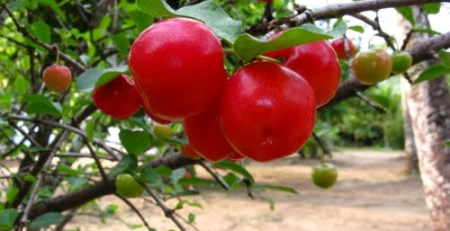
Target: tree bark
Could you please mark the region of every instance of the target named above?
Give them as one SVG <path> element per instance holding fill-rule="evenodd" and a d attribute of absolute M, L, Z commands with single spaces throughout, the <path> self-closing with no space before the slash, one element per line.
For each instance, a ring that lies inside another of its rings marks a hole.
<path fill-rule="evenodd" d="M 412 120 L 410 112 L 410 108 L 408 104 L 407 96 L 409 95 L 411 87 L 407 81 L 403 79 L 402 82 L 402 103 L 404 122 L 404 132 L 405 136 L 404 149 L 406 154 L 405 159 L 404 172 L 408 174 L 414 174 L 419 172 L 419 166 L 418 159 L 417 150 L 414 138 L 414 133 L 412 125 Z"/>
<path fill-rule="evenodd" d="M 450 148 L 445 146 L 444 142 L 450 138 L 450 92 L 445 77 L 442 77 L 434 80 L 421 83 L 417 85 L 413 85 L 407 99 L 410 109 L 414 135 L 416 145 L 419 159 L 419 166 L 425 193 L 425 199 L 430 212 L 432 225 L 434 231 L 446 231 L 450 230 Z M 414 15 L 417 23 L 423 27 L 430 27 L 426 16 L 422 11 L 420 7 L 413 7 Z M 414 37 L 414 42 L 427 39 L 428 35 L 420 35 L 420 37 Z"/>

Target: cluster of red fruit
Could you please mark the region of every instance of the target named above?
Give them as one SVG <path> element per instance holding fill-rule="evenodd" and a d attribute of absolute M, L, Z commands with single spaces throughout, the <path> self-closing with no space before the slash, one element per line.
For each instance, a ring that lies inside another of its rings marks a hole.
<path fill-rule="evenodd" d="M 135 113 L 141 105 L 152 119 L 160 123 L 169 123 L 175 121 L 182 121 L 186 135 L 193 150 L 210 161 L 219 161 L 227 158 L 234 160 L 245 157 L 258 161 L 268 161 L 289 155 L 299 150 L 311 134 L 315 124 L 316 107 L 323 105 L 334 95 L 340 80 L 340 70 L 335 51 L 327 42 L 321 41 L 266 54 L 267 56 L 284 60 L 283 64 L 258 60 L 241 68 L 229 79 L 224 66 L 224 55 L 220 41 L 210 29 L 202 23 L 191 19 L 181 18 L 170 18 L 154 24 L 141 33 L 132 46 L 129 55 L 129 67 L 135 81 L 123 75 L 96 89 L 93 96 L 95 103 L 101 110 L 117 119 L 124 119 Z M 129 89 L 128 96 L 123 95 L 124 89 Z M 108 90 L 109 94 L 101 93 Z M 108 100 L 101 99 L 108 96 Z"/>

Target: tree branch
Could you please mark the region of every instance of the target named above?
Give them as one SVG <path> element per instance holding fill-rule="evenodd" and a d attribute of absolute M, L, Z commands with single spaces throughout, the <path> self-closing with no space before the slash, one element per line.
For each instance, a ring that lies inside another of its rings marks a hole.
<path fill-rule="evenodd" d="M 87 202 L 106 195 L 112 194 L 116 192 L 115 181 L 114 177 L 104 181 L 98 182 L 94 184 L 75 192 L 44 200 L 38 204 L 34 205 L 31 209 L 29 214 L 29 218 L 32 219 L 47 212 L 60 212 L 81 206 L 82 205 Z M 172 169 L 176 169 L 182 167 L 198 163 L 198 161 L 185 158 L 182 154 L 178 153 L 177 154 L 165 156 L 154 160 L 145 165 L 155 168 L 161 165 L 165 165 Z"/>
<path fill-rule="evenodd" d="M 336 4 L 328 5 L 324 7 L 317 8 L 308 10 L 300 14 L 285 18 L 273 21 L 271 24 L 281 26 L 279 25 L 285 24 L 289 27 L 296 26 L 309 22 L 311 17 L 317 20 L 322 19 L 336 18 L 345 15 L 359 13 L 365 11 L 385 9 L 386 8 L 399 7 L 413 5 L 418 5 L 431 3 L 446 2 L 450 2 L 449 0 L 384 0 L 372 0 L 370 1 L 361 1 L 349 3 Z"/>

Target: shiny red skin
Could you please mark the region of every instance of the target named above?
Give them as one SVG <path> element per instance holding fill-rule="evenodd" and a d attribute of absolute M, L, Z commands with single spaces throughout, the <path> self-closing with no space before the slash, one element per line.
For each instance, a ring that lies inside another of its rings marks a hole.
<path fill-rule="evenodd" d="M 245 157 L 241 155 L 236 152 L 232 152 L 228 157 L 227 159 L 233 162 L 236 162 L 241 159 L 244 159 Z"/>
<path fill-rule="evenodd" d="M 142 32 L 135 41 L 131 48 L 129 55 L 129 68 L 135 78 L 137 86 L 145 97 L 149 106 L 147 109 L 156 116 L 165 120 L 178 121 L 205 111 L 217 98 L 227 79 L 227 73 L 224 67 L 223 49 L 219 40 L 207 26 L 201 22 L 185 18 L 171 18 L 157 22 Z"/>
<path fill-rule="evenodd" d="M 313 131 L 316 115 L 316 106 L 313 91 L 308 82 L 291 70 L 278 64 L 270 62 L 257 62 L 244 67 L 234 74 L 226 84 L 222 97 L 220 113 L 220 123 L 224 136 L 238 154 L 260 162 L 266 162 L 296 153 L 305 143 Z"/>
<path fill-rule="evenodd" d="M 145 98 L 141 100 L 143 102 L 142 106 L 144 110 L 144 111 L 149 118 L 154 121 L 160 124 L 168 124 L 172 122 L 172 121 L 162 119 L 158 117 L 152 113 L 146 108 L 150 107 L 148 106 L 146 101 Z"/>
<path fill-rule="evenodd" d="M 200 155 L 206 159 L 210 161 L 215 162 L 220 161 L 225 159 L 234 151 L 223 135 L 223 134 L 219 126 L 219 105 L 217 104 L 212 107 L 207 111 L 196 116 L 190 117 L 184 120 L 183 121 L 183 127 L 186 135 L 193 149 Z"/>
<path fill-rule="evenodd" d="M 340 38 L 333 40 L 331 43 L 331 45 L 335 51 L 338 57 L 338 59 L 345 60 L 347 60 L 347 56 L 344 44 L 344 38 Z M 356 52 L 355 47 L 353 43 L 350 39 L 345 38 L 345 40 L 349 47 L 349 51 L 352 58 L 354 56 Z"/>
<path fill-rule="evenodd" d="M 313 89 L 315 94 L 316 104 L 318 108 L 328 102 L 335 94 L 340 84 L 341 70 L 336 54 L 328 42 L 324 41 L 318 41 L 312 43 L 296 46 L 292 54 L 285 61 L 284 65 L 306 79 Z"/>
<path fill-rule="evenodd" d="M 94 104 L 104 113 L 118 120 L 123 120 L 127 119 L 136 113 L 140 108 L 142 104 L 142 99 L 137 89 L 133 80 L 126 75 L 122 74 L 121 75 L 101 86 L 95 89 L 92 96 Z"/>
<path fill-rule="evenodd" d="M 72 82 L 72 75 L 70 69 L 64 65 L 57 64 L 53 64 L 45 69 L 43 73 L 43 79 L 47 87 L 51 90 L 57 92 L 63 92 L 67 90 L 70 86 Z"/>

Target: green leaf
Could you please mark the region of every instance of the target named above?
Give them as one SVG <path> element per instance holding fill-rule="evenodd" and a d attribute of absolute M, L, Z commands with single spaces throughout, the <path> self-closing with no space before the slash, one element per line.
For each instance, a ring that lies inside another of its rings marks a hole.
<path fill-rule="evenodd" d="M 439 59 L 442 65 L 444 65 L 446 67 L 450 68 L 450 52 L 448 52 L 443 49 L 441 49 L 438 54 Z"/>
<path fill-rule="evenodd" d="M 225 161 L 218 162 L 213 164 L 214 167 L 222 168 L 230 170 L 239 174 L 250 180 L 251 184 L 255 182 L 253 176 L 243 167 L 235 163 L 228 160 L 223 160 Z"/>
<path fill-rule="evenodd" d="M 111 169 L 110 172 L 113 175 L 115 175 L 126 172 L 133 172 L 137 167 L 137 158 L 133 155 L 127 155 L 123 156 L 118 165 Z"/>
<path fill-rule="evenodd" d="M 11 187 L 7 189 L 6 194 L 7 201 L 11 203 L 16 197 L 19 191 L 20 190 L 16 187 Z"/>
<path fill-rule="evenodd" d="M 20 76 L 17 78 L 16 78 L 13 85 L 14 85 L 14 89 L 20 94 L 25 94 L 28 90 L 30 87 L 30 83 L 24 77 Z"/>
<path fill-rule="evenodd" d="M 234 173 L 228 172 L 223 178 L 223 180 L 227 183 L 228 187 L 232 188 L 240 186 L 242 182 L 242 179 L 237 177 Z"/>
<path fill-rule="evenodd" d="M 42 228 L 61 223 L 63 220 L 64 216 L 60 213 L 52 212 L 48 212 L 50 213 L 46 213 L 36 218 L 32 221 L 30 223 L 28 227 L 30 229 L 35 229 Z"/>
<path fill-rule="evenodd" d="M 128 16 L 133 20 L 137 27 L 139 31 L 142 31 L 148 27 L 153 23 L 153 18 L 139 10 L 134 10 L 129 12 Z"/>
<path fill-rule="evenodd" d="M 298 194 L 298 192 L 294 189 L 290 187 L 282 186 L 273 185 L 267 184 L 254 184 L 253 183 L 252 188 L 263 189 L 269 189 L 279 191 L 286 192 L 294 194 Z"/>
<path fill-rule="evenodd" d="M 45 22 L 41 21 L 36 21 L 31 25 L 31 29 L 32 28 L 30 32 L 36 37 L 40 40 L 45 43 L 51 43 L 51 33 L 50 28 Z"/>
<path fill-rule="evenodd" d="M 122 57 L 126 59 L 128 54 L 128 51 L 130 47 L 129 39 L 127 38 L 125 34 L 121 33 L 122 34 L 117 34 L 112 36 L 111 38 L 119 53 Z"/>
<path fill-rule="evenodd" d="M 429 28 L 423 28 L 417 27 L 419 28 L 414 28 L 414 32 L 417 33 L 424 33 L 432 35 L 440 35 L 441 33 L 437 31 L 433 30 Z"/>
<path fill-rule="evenodd" d="M 180 8 L 176 13 L 179 14 L 192 17 L 202 21 L 211 28 L 218 37 L 222 38 L 232 45 L 240 33 L 240 31 L 242 24 L 241 22 L 233 19 L 214 1 L 205 1 L 198 4 L 184 7 Z"/>
<path fill-rule="evenodd" d="M 410 6 L 407 6 L 403 7 L 399 7 L 395 9 L 406 18 L 413 26 L 415 25 L 415 21 L 412 9 Z"/>
<path fill-rule="evenodd" d="M 167 199 L 177 198 L 179 197 L 188 196 L 192 196 L 199 195 L 199 192 L 194 190 L 187 190 L 185 191 L 177 192 L 173 194 L 169 197 Z"/>
<path fill-rule="evenodd" d="M 437 64 L 429 67 L 424 71 L 420 74 L 420 76 L 414 81 L 414 85 L 415 84 L 425 81 L 431 80 L 445 75 L 450 74 L 450 68 L 447 67 L 441 64 Z"/>
<path fill-rule="evenodd" d="M 211 184 L 199 178 L 195 177 L 190 177 L 186 178 L 186 177 L 178 180 L 177 184 L 181 186 L 186 186 L 190 185 L 195 186 L 203 186 L 207 187 L 211 186 Z"/>
<path fill-rule="evenodd" d="M 248 34 L 243 34 L 238 37 L 235 42 L 233 48 L 236 53 L 242 60 L 247 61 L 260 55 L 265 53 L 299 45 L 327 39 L 333 38 L 333 36 L 327 34 L 321 30 L 321 29 L 311 25 L 305 25 L 301 27 L 292 28 L 287 30 L 277 38 L 270 41 L 256 38 Z"/>
<path fill-rule="evenodd" d="M 90 142 L 92 142 L 94 138 L 95 124 L 96 126 L 97 122 L 95 119 L 90 119 L 92 120 L 89 120 L 86 124 L 85 130 L 86 134 L 87 137 Z"/>
<path fill-rule="evenodd" d="M 25 108 L 25 111 L 29 114 L 42 114 L 57 115 L 61 115 L 62 113 L 62 108 L 60 104 L 56 102 L 52 102 L 49 98 L 44 96 L 45 95 L 37 95 L 28 94 L 24 95 L 23 100 L 28 103 Z"/>
<path fill-rule="evenodd" d="M 17 209 L 6 209 L 0 212 L 0 230 L 8 230 L 13 228 L 14 224 L 15 221 L 18 215 L 18 213 Z"/>
<path fill-rule="evenodd" d="M 119 134 L 119 137 L 122 144 L 129 154 L 138 155 L 143 154 L 145 150 L 149 147 L 150 143 L 150 135 L 148 132 L 144 131 L 134 131 L 126 129 L 122 129 Z"/>
<path fill-rule="evenodd" d="M 119 66 L 101 70 L 102 69 L 93 68 L 86 71 L 79 76 L 76 83 L 77 88 L 81 91 L 86 93 L 90 93 L 96 88 L 107 83 L 108 82 L 119 76 L 119 75 L 128 71 L 128 66 L 124 65 L 123 66 Z"/>
<path fill-rule="evenodd" d="M 11 109 L 12 105 L 12 95 L 10 94 L 2 93 L 4 94 L 0 94 L 0 110 L 10 111 L 9 110 Z"/>
<path fill-rule="evenodd" d="M 55 0 L 33 0 L 39 3 L 48 5 L 54 11 L 55 11 L 58 16 L 64 21 L 66 20 L 66 15 L 64 14 L 59 6 Z"/>
<path fill-rule="evenodd" d="M 426 14 L 438 14 L 440 11 L 441 4 L 439 3 L 429 3 L 431 4 L 427 4 L 423 5 L 424 10 Z"/>
<path fill-rule="evenodd" d="M 222 38 L 231 44 L 233 43 L 240 32 L 242 26 L 241 22 L 230 18 L 217 2 L 208 0 L 195 5 L 188 6 L 180 8 L 178 11 L 174 11 L 164 0 L 137 0 L 136 2 L 139 8 L 146 13 L 154 17 L 189 17 L 194 18 L 203 22 L 211 28 L 217 36 Z"/>
<path fill-rule="evenodd" d="M 363 33 L 364 33 L 364 27 L 357 25 L 355 26 L 351 26 L 347 28 L 350 30 L 352 30 L 356 32 Z"/>
<path fill-rule="evenodd" d="M 71 168 L 71 166 L 63 165 L 58 165 L 57 170 L 59 174 L 63 174 L 71 176 L 75 176 L 74 177 L 78 175 L 79 173 L 78 171 Z"/>
<path fill-rule="evenodd" d="M 445 140 L 445 145 L 448 147 L 450 147 L 450 140 L 446 141 Z"/>
<path fill-rule="evenodd" d="M 336 22 L 338 23 L 334 25 L 332 30 L 325 33 L 327 34 L 334 37 L 334 38 L 339 37 L 340 37 L 346 32 L 347 28 L 347 23 L 346 25 L 345 21 L 341 20 L 342 21 Z M 308 24 L 307 24 L 305 25 L 310 25 Z M 318 32 L 320 32 L 319 30 Z"/>
<path fill-rule="evenodd" d="M 137 7 L 141 10 L 146 13 L 153 17 L 173 17 L 178 16 L 174 10 L 163 0 L 136 0 Z"/>
<path fill-rule="evenodd" d="M 137 168 L 136 173 L 136 179 L 139 181 L 150 184 L 156 183 L 158 181 L 159 177 L 154 168 L 148 166 L 146 167 L 141 167 Z"/>
<path fill-rule="evenodd" d="M 191 224 L 195 222 L 196 216 L 195 214 L 191 213 L 189 213 L 188 216 L 188 222 L 191 223 Z"/>
<path fill-rule="evenodd" d="M 160 176 L 166 177 L 170 177 L 172 174 L 172 169 L 165 165 L 162 165 L 158 166 L 155 170 L 156 174 L 158 174 Z"/>

